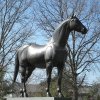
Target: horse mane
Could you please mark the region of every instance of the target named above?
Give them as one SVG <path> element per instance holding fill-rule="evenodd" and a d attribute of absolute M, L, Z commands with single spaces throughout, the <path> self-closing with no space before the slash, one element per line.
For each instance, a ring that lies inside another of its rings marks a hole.
<path fill-rule="evenodd" d="M 53 34 L 53 39 L 57 39 L 57 37 L 58 37 L 60 33 L 59 30 L 61 30 L 61 29 L 69 20 L 69 18 L 61 22 L 55 30 Z M 66 25 L 66 27 L 67 27 L 67 26 Z"/>
<path fill-rule="evenodd" d="M 67 23 L 69 20 L 68 18 L 67 20 L 63 20 L 58 26 L 55 30 L 54 33 Z"/>

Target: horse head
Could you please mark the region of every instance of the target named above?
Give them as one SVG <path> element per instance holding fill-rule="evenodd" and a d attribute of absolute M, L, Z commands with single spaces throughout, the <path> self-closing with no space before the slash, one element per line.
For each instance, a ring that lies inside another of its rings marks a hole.
<path fill-rule="evenodd" d="M 70 29 L 75 31 L 80 32 L 83 34 L 86 34 L 88 30 L 87 29 L 76 16 L 72 15 L 69 22 Z"/>

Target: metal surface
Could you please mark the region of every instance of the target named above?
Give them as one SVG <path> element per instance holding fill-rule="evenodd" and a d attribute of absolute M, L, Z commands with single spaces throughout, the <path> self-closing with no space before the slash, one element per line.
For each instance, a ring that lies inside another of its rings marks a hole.
<path fill-rule="evenodd" d="M 51 75 L 52 69 L 55 65 L 57 67 L 58 71 L 58 84 L 57 86 L 58 96 L 61 97 L 63 96 L 61 92 L 61 85 L 62 73 L 64 66 L 67 55 L 67 52 L 65 47 L 69 36 L 70 32 L 74 30 L 75 31 L 80 32 L 84 34 L 88 33 L 86 28 L 80 21 L 77 17 L 73 16 L 71 18 L 64 21 L 60 24 L 54 32 L 53 36 L 49 42 L 45 45 L 41 46 L 43 45 L 34 44 L 22 46 L 22 47 L 18 49 L 16 56 L 15 64 L 14 81 L 15 82 L 18 72 L 19 70 L 21 73 L 21 81 L 23 84 L 23 85 L 22 89 L 23 93 L 22 97 L 27 96 L 25 83 L 32 73 L 32 71 L 36 68 L 46 68 L 47 76 L 47 89 L 46 87 L 47 96 L 51 96 L 49 88 L 50 87 Z"/>

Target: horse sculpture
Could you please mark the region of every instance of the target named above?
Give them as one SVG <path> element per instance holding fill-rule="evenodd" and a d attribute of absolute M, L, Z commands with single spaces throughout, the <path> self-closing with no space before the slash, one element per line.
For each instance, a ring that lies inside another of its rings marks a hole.
<path fill-rule="evenodd" d="M 22 90 L 23 94 L 22 97 L 27 96 L 28 96 L 26 90 L 26 86 L 25 84 L 27 80 L 30 76 L 35 68 L 46 68 L 47 80 L 47 82 L 46 95 L 50 97 L 51 96 L 49 87 L 50 89 L 51 76 L 52 68 L 56 66 L 58 71 L 58 77 L 57 86 L 58 96 L 60 97 L 64 96 L 63 95 L 61 91 L 61 84 L 62 74 L 64 66 L 67 56 L 67 52 L 65 46 L 66 48 L 66 43 L 68 39 L 70 32 L 74 30 L 75 31 L 83 33 L 81 34 L 85 34 L 87 33 L 87 29 L 86 28 L 80 21 L 77 17 L 73 15 L 72 17 L 62 22 L 57 28 L 54 32 L 54 33 L 51 39 L 47 44 L 48 45 L 41 45 L 35 44 L 25 45 L 19 48 L 16 55 L 15 63 L 15 67 L 14 78 L 13 82 L 15 82 L 18 72 L 19 70 L 21 74 L 21 81 L 23 85 Z"/>

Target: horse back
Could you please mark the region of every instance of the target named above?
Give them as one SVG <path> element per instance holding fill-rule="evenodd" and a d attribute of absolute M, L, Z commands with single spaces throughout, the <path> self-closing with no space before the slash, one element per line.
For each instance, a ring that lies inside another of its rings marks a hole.
<path fill-rule="evenodd" d="M 27 57 L 26 58 L 28 62 L 32 65 L 36 65 L 34 66 L 40 65 L 44 65 L 45 61 L 45 57 L 44 59 L 46 47 L 47 46 L 43 45 L 31 44 L 33 45 L 28 46 L 26 50 L 27 54 L 26 53 Z"/>

